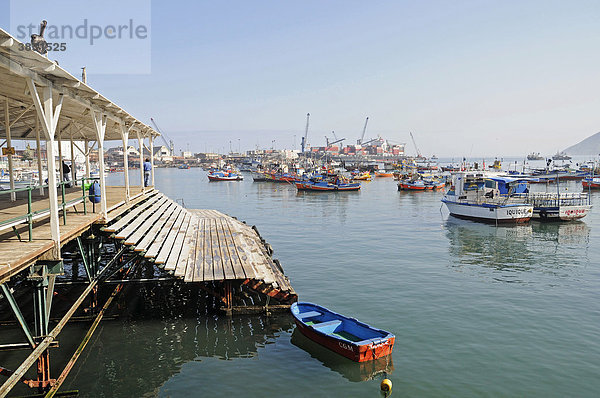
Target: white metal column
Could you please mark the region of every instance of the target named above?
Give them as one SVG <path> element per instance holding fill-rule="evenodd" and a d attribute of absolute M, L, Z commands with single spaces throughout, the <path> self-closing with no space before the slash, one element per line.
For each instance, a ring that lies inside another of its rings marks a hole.
<path fill-rule="evenodd" d="M 104 148 L 103 143 L 106 130 L 107 119 L 106 115 L 100 113 L 92 110 L 92 115 L 94 122 L 98 146 L 99 175 L 100 179 L 101 195 L 101 214 L 105 221 L 107 218 L 107 207 L 106 188 L 104 164 Z"/>
<path fill-rule="evenodd" d="M 144 148 L 143 137 L 140 133 L 139 131 L 136 131 L 139 147 L 140 168 L 141 180 L 141 190 L 143 193 L 144 189 L 144 173 L 143 166 L 144 158 L 143 154 Z"/>
<path fill-rule="evenodd" d="M 123 124 L 120 125 L 121 130 L 121 134 L 123 147 L 123 154 L 124 172 L 125 194 L 125 199 L 128 203 L 130 199 L 130 190 L 128 170 L 128 143 L 129 129 Z"/>
<path fill-rule="evenodd" d="M 46 137 L 46 144 L 47 154 L 50 212 L 51 235 L 55 246 L 54 258 L 60 258 L 60 246 L 59 213 L 57 196 L 56 181 L 56 167 L 54 153 L 54 139 L 63 101 L 63 95 L 59 96 L 58 104 L 54 108 L 53 103 L 52 86 L 43 87 L 41 102 L 36 85 L 31 78 L 27 78 L 26 81 L 35 106 L 39 121 Z"/>
<path fill-rule="evenodd" d="M 36 147 L 38 167 L 38 178 L 40 187 L 39 190 L 40 195 L 42 196 L 44 195 L 42 165 L 41 153 L 40 132 L 40 127 L 39 120 L 36 116 Z"/>
<path fill-rule="evenodd" d="M 154 179 L 154 156 L 153 154 L 154 150 L 153 144 L 154 136 L 151 134 L 149 137 L 150 156 L 151 170 L 151 185 L 153 188 L 155 184 Z"/>
<path fill-rule="evenodd" d="M 61 182 L 64 182 L 63 158 L 62 151 L 62 132 L 58 128 L 57 135 L 58 150 L 59 162 L 59 166 L 60 178 L 59 178 Z"/>
<path fill-rule="evenodd" d="M 71 159 L 71 174 L 72 174 L 71 178 L 73 186 L 77 186 L 76 179 L 77 176 L 76 173 L 75 154 L 73 138 L 72 134 L 71 133 L 70 139 Z"/>
<path fill-rule="evenodd" d="M 9 115 L 9 102 L 8 97 L 5 100 L 5 128 L 7 139 L 6 141 L 8 150 L 12 150 L 11 135 L 11 127 Z M 15 190 L 14 171 L 12 154 L 8 153 L 9 178 L 10 184 L 10 189 Z M 16 201 L 16 193 L 11 191 L 11 201 Z"/>
<path fill-rule="evenodd" d="M 84 152 L 85 158 L 85 175 L 86 179 L 90 179 L 90 167 L 89 156 L 90 152 L 89 145 L 89 140 L 85 138 L 84 142 L 84 146 L 85 154 Z"/>

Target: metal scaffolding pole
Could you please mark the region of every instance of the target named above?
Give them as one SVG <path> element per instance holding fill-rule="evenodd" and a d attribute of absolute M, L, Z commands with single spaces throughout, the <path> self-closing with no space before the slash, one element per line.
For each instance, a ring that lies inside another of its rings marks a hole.
<path fill-rule="evenodd" d="M 40 129 L 39 120 L 40 119 L 36 118 L 36 124 L 35 128 L 36 134 L 36 150 L 38 171 L 39 189 L 40 195 L 42 196 L 44 195 L 42 165 L 41 151 L 40 134 Z"/>

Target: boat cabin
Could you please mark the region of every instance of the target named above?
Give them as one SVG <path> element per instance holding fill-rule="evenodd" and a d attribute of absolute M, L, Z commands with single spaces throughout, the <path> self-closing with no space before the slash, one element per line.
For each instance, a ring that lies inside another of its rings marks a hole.
<path fill-rule="evenodd" d="M 523 194 L 528 193 L 528 183 L 525 181 L 507 177 L 494 177 L 485 180 L 485 195 L 488 197 L 498 197 L 502 196 L 505 197 L 510 196 L 516 194 Z"/>
<path fill-rule="evenodd" d="M 528 193 L 528 183 L 526 180 L 508 177 L 490 176 L 483 173 L 466 173 L 462 172 L 453 174 L 452 185 L 447 195 L 454 195 L 459 199 L 468 199 L 477 197 L 494 198 L 509 197 L 518 194 L 524 194 Z"/>

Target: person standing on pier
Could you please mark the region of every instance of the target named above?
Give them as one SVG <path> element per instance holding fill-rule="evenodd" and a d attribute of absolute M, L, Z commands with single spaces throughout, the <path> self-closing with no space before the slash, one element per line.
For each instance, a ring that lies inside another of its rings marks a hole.
<path fill-rule="evenodd" d="M 144 164 L 143 162 L 144 176 L 144 185 L 145 187 L 149 186 L 151 173 L 152 167 L 151 162 L 150 164 L 149 158 L 146 158 Z"/>
<path fill-rule="evenodd" d="M 62 162 L 63 182 L 67 183 L 65 185 L 66 188 L 71 188 L 70 178 L 70 174 L 71 170 L 69 165 L 64 161 Z"/>

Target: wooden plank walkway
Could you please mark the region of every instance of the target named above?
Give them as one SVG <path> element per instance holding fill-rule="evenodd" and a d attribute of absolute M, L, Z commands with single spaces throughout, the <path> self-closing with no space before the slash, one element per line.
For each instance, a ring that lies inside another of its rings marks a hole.
<path fill-rule="evenodd" d="M 107 226 L 103 230 L 113 233 L 115 238 L 123 240 L 124 244 L 129 245 L 147 259 L 154 261 L 157 266 L 189 283 L 202 282 L 241 280 L 255 288 L 259 286 L 268 294 L 274 291 L 279 295 L 296 295 L 290 283 L 279 266 L 272 258 L 264 242 L 254 229 L 239 221 L 215 210 L 190 210 L 186 209 L 159 193 L 122 217 Z"/>

